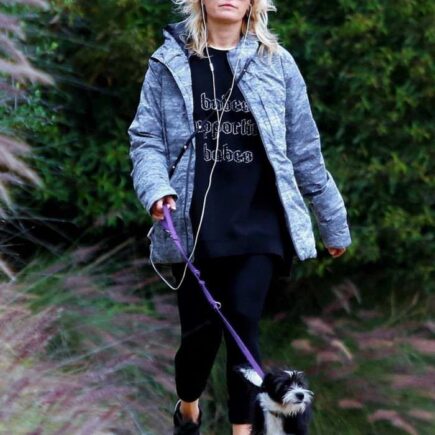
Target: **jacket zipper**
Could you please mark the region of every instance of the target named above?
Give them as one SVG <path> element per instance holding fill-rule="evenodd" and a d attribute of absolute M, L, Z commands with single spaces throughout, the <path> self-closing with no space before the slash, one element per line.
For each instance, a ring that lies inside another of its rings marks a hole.
<path fill-rule="evenodd" d="M 269 154 L 262 135 L 260 125 L 253 111 L 251 111 L 251 113 L 255 120 L 257 124 L 261 139 L 262 139 L 263 146 L 270 165 L 273 167 Z M 285 213 L 285 208 L 284 204 L 280 190 L 278 186 L 278 181 L 276 180 L 275 183 L 282 206 L 282 207 Z M 296 244 L 295 246 L 294 241 L 291 230 L 288 228 L 289 233 L 293 244 L 294 244 L 295 248 L 296 250 Z M 239 85 L 239 89 L 241 93 L 248 104 L 248 101 L 243 91 Z M 227 60 L 233 75 L 234 75 L 234 72 L 230 62 L 228 58 L 228 52 L 227 54 Z M 276 174 L 274 169 L 275 179 L 277 179 Z"/>
<path fill-rule="evenodd" d="M 190 169 L 192 154 L 192 147 L 190 147 L 190 149 L 188 165 L 186 177 L 185 190 L 185 194 L 183 212 L 183 217 L 185 229 L 185 236 L 187 255 L 189 255 L 188 234 L 188 228 L 186 215 L 187 207 L 188 189 L 188 185 L 190 174 Z M 155 57 L 151 56 L 150 59 L 153 59 L 165 66 L 168 70 L 173 77 L 174 75 L 169 67 L 163 62 L 159 59 Z M 192 139 L 192 146 L 194 146 L 194 142 L 193 144 L 194 139 Z M 183 94 L 182 93 L 181 89 L 179 89 L 181 94 Z"/>

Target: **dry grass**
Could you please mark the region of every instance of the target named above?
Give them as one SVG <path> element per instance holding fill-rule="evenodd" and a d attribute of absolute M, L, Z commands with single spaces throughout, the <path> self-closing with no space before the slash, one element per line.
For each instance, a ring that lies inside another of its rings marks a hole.
<path fill-rule="evenodd" d="M 308 363 L 308 371 L 314 379 L 318 379 L 325 391 L 320 393 L 336 402 L 323 405 L 362 414 L 369 424 L 383 422 L 397 429 L 397 433 L 407 433 L 411 435 L 431 433 L 435 430 L 435 413 L 433 409 L 435 398 L 432 385 L 435 385 L 435 352 L 434 323 L 427 318 L 435 304 L 435 299 L 432 295 L 422 302 L 418 294 L 411 295 L 395 313 L 387 317 L 382 308 L 369 310 L 355 308 L 351 305 L 361 302 L 361 294 L 352 282 L 348 281 L 335 289 L 336 300 L 324 308 L 321 317 L 302 317 L 307 329 L 308 337 L 292 341 L 293 349 L 306 356 Z"/>
<path fill-rule="evenodd" d="M 21 28 L 21 24 L 17 18 L 0 12 L 0 24 L 3 31 L 0 35 L 0 73 L 7 78 L 0 82 L 4 103 L 25 93 L 25 86 L 27 82 L 44 84 L 53 86 L 54 82 L 51 76 L 33 67 L 19 46 L 19 41 L 25 41 L 25 35 Z M 38 187 L 42 187 L 42 181 L 38 175 L 24 158 L 32 152 L 30 146 L 18 139 L 0 135 L 0 218 L 6 220 L 8 216 L 8 212 L 13 211 L 14 205 L 10 192 L 10 186 L 20 186 L 26 182 Z M 48 2 L 41 0 L 16 0 L 4 3 L 19 4 L 48 9 Z M 14 278 L 15 274 L 12 268 L 0 254 L 0 271 L 10 279 Z"/>
<path fill-rule="evenodd" d="M 117 359 L 115 366 L 113 358 L 100 365 L 97 370 L 85 370 L 77 372 L 62 370 L 70 363 L 49 361 L 45 356 L 47 345 L 57 332 L 57 324 L 63 312 L 62 307 L 50 306 L 36 313 L 27 308 L 31 296 L 20 291 L 17 285 L 3 284 L 0 287 L 0 338 L 2 345 L 2 351 L 0 355 L 0 370 L 2 374 L 0 378 L 0 433 L 89 434 L 105 434 L 118 433 L 120 417 L 131 392 L 130 387 L 103 382 L 113 368 L 119 368 L 125 361 Z M 126 433 L 134 433 L 133 425 L 124 421 L 122 427 L 131 431 Z"/>
<path fill-rule="evenodd" d="M 76 248 L 43 266 L 43 259 L 37 258 L 18 274 L 16 281 L 2 285 L 0 325 L 7 324 L 0 339 L 8 344 L 9 353 L 0 365 L 0 371 L 14 374 L 3 378 L 7 385 L 2 385 L 2 391 L 15 392 L 0 398 L 5 415 L 2 420 L 11 428 L 19 428 L 15 433 L 22 433 L 20 424 L 44 429 L 44 433 L 76 433 L 98 433 L 83 429 L 94 423 L 99 431 L 108 426 L 113 433 L 167 433 L 171 426 L 169 410 L 175 398 L 175 385 L 173 379 L 173 364 L 178 336 L 178 314 L 173 293 L 159 294 L 155 287 L 160 284 L 160 279 L 152 274 L 146 259 L 133 259 L 130 250 L 133 240 L 128 240 L 110 250 L 103 242 L 94 246 Z M 42 408 L 44 417 L 35 417 Z"/>

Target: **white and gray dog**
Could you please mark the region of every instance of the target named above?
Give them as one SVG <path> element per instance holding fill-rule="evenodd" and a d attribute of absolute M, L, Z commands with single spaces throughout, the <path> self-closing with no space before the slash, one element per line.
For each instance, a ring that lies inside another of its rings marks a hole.
<path fill-rule="evenodd" d="M 312 410 L 311 406 L 314 393 L 308 389 L 308 384 L 305 376 L 303 372 L 295 370 L 284 370 L 276 368 L 269 370 L 263 379 L 248 364 L 242 364 L 235 367 L 254 388 L 257 392 L 254 408 L 254 420 L 252 426 L 251 435 L 307 435 L 309 423 L 312 415 Z"/>

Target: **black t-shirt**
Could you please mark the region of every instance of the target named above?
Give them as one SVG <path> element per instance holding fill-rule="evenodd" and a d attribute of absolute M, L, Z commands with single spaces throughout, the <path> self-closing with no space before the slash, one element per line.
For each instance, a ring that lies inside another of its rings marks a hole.
<path fill-rule="evenodd" d="M 275 181 L 275 175 L 262 142 L 256 122 L 239 88 L 235 85 L 222 116 L 216 166 L 213 173 L 211 187 L 208 193 L 204 215 L 195 252 L 195 258 L 205 258 L 254 253 L 265 253 L 276 254 L 280 264 L 279 273 L 285 276 L 294 249 L 286 227 L 284 212 Z M 196 158 L 194 188 L 190 212 L 194 236 L 196 236 L 210 174 L 216 155 L 217 117 L 213 89 L 213 80 L 207 58 L 201 59 L 193 54 L 189 59 L 192 79 L 194 106 L 194 117 L 196 129 Z M 208 48 L 214 69 L 217 105 L 220 117 L 225 100 L 221 98 L 230 88 L 232 81 L 232 72 L 227 59 L 227 50 Z M 204 121 L 211 111 L 215 112 L 208 120 Z M 236 79 L 241 71 L 240 64 Z"/>

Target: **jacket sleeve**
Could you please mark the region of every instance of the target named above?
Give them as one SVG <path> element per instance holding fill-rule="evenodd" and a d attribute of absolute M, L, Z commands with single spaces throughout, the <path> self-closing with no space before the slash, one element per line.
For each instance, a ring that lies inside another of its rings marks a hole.
<path fill-rule="evenodd" d="M 312 115 L 305 82 L 293 57 L 288 51 L 284 50 L 285 61 L 283 66 L 286 79 L 286 132 L 287 154 L 293 165 L 296 180 L 301 193 L 307 200 L 315 216 L 323 243 L 327 247 L 345 247 L 351 245 L 351 238 L 347 218 L 347 213 L 343 199 L 331 174 L 326 168 L 321 149 L 321 143 L 318 129 Z"/>
<path fill-rule="evenodd" d="M 161 85 L 161 76 L 156 69 L 159 66 L 150 60 L 142 85 L 139 102 L 135 116 L 128 130 L 128 134 L 130 142 L 130 150 L 129 154 L 132 161 L 133 168 L 131 174 L 135 191 L 140 201 L 151 216 L 151 208 L 155 201 L 167 195 L 174 195 L 175 199 L 179 198 L 176 192 L 169 183 L 168 167 L 169 165 L 166 147 L 164 139 L 160 105 Z"/>

